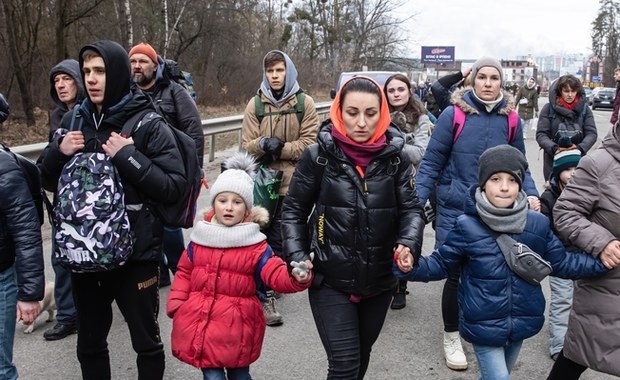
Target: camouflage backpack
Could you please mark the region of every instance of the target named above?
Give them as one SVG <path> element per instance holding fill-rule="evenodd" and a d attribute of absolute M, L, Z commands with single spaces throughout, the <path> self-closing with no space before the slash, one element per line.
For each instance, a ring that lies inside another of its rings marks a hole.
<path fill-rule="evenodd" d="M 56 201 L 54 208 L 54 256 L 64 266 L 75 272 L 97 272 L 111 270 L 124 265 L 132 251 L 134 239 L 126 209 L 123 187 L 118 173 L 109 156 L 104 153 L 87 152 L 75 154 L 63 168 L 59 180 Z"/>

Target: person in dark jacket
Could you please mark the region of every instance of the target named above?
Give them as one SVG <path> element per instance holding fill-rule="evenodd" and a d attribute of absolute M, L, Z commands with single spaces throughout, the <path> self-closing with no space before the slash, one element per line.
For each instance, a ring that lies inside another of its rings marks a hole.
<path fill-rule="evenodd" d="M 508 144 L 488 148 L 480 157 L 479 174 L 479 183 L 469 189 L 464 215 L 459 216 L 444 243 L 429 256 L 419 258 L 414 262 L 410 253 L 403 253 L 394 263 L 394 273 L 398 278 L 413 281 L 434 281 L 443 279 L 452 273 L 461 273 L 458 294 L 460 308 L 459 329 L 462 337 L 473 344 L 482 380 L 510 379 L 510 373 L 516 361 L 523 341 L 539 332 L 544 324 L 545 299 L 541 286 L 526 281 L 510 269 L 494 235 L 507 234 L 518 242 L 526 245 L 550 263 L 553 269 L 553 275 L 565 278 L 577 278 L 598 276 L 609 271 L 599 259 L 585 254 L 567 252 L 550 227 L 548 219 L 540 213 L 529 210 L 527 195 L 522 188 L 528 163 L 523 153 Z"/>
<path fill-rule="evenodd" d="M 393 252 L 412 252 L 416 257 L 420 255 L 424 224 L 413 181 L 413 167 L 409 157 L 403 150 L 405 142 L 402 133 L 390 123 L 390 115 L 386 97 L 378 84 L 368 77 L 354 77 L 343 85 L 336 96 L 330 112 L 330 118 L 321 125 L 316 144 L 311 145 L 302 155 L 294 173 L 283 205 L 282 218 L 283 253 L 287 262 L 303 262 L 313 257 L 314 280 L 309 292 L 309 300 L 315 322 L 328 358 L 328 379 L 362 379 L 369 365 L 371 349 L 381 330 L 388 310 L 396 282 L 391 270 Z"/>
<path fill-rule="evenodd" d="M 478 183 L 478 159 L 487 148 L 508 143 L 525 154 L 525 149 L 520 120 L 514 135 L 510 138 L 509 114 L 515 109 L 512 96 L 500 88 L 503 81 L 502 63 L 492 57 L 482 57 L 476 61 L 469 76 L 472 81 L 472 87 L 467 86 L 455 91 L 452 98 L 454 104 L 443 111 L 435 127 L 416 177 L 417 190 L 421 202 L 426 202 L 435 191 L 436 197 L 435 248 L 442 246 L 457 217 L 463 213 L 468 187 Z M 456 370 L 463 370 L 467 368 L 467 362 L 458 333 L 458 306 L 457 297 L 458 275 L 453 273 L 444 284 L 442 295 L 442 315 L 444 323 L 444 352 L 447 367 Z M 528 196 L 531 207 L 538 211 L 540 205 L 537 189 L 528 169 L 525 178 L 523 187 Z M 461 132 L 456 141 L 453 123 L 455 107 L 460 108 L 466 115 Z"/>
<path fill-rule="evenodd" d="M 525 140 L 528 129 L 529 130 L 535 131 L 537 126 L 536 120 L 537 120 L 539 110 L 538 103 L 539 94 L 536 88 L 536 79 L 532 77 L 529 78 L 524 86 L 520 88 L 515 98 L 515 103 L 518 107 L 518 112 L 519 116 L 523 121 L 523 136 Z"/>
<path fill-rule="evenodd" d="M 45 282 L 41 230 L 37 213 L 24 173 L 12 154 L 0 148 L 0 317 L 0 378 L 10 380 L 18 379 L 18 373 L 13 360 L 13 347 L 16 324 L 16 320 L 28 325 L 33 323 L 40 313 L 40 305 L 39 301 L 43 299 Z M 9 106 L 4 95 L 0 93 L 0 124 L 9 116 Z"/>
<path fill-rule="evenodd" d="M 431 90 L 437 106 L 440 112 L 447 108 L 451 105 L 450 99 L 453 92 L 461 87 L 467 86 L 466 79 L 471 72 L 471 67 L 451 74 L 443 76 L 432 83 Z"/>
<path fill-rule="evenodd" d="M 580 80 L 571 74 L 566 74 L 557 79 L 551 86 L 549 92 L 549 102 L 542 107 L 539 116 L 536 135 L 537 143 L 544 152 L 543 172 L 544 178 L 547 182 L 552 172 L 553 158 L 558 152 L 578 148 L 584 156 L 592 147 L 596 141 L 598 136 L 594 116 L 587 104 L 587 100 Z"/>
<path fill-rule="evenodd" d="M 64 59 L 50 70 L 50 95 L 56 107 L 49 116 L 49 141 L 52 141 L 55 133 L 60 127 L 63 116 L 85 98 L 85 90 L 83 85 L 78 61 L 71 59 Z M 45 340 L 59 340 L 77 332 L 76 322 L 77 316 L 72 293 L 70 271 L 59 263 L 53 254 L 51 261 L 55 276 L 54 289 L 54 294 L 57 310 L 56 318 L 57 322 L 52 328 L 47 330 L 43 335 Z"/>
<path fill-rule="evenodd" d="M 610 122 L 612 126 L 616 124 L 617 123 L 620 110 L 620 67 L 616 67 L 614 71 L 614 79 L 616 82 L 616 92 L 614 100 L 613 109 L 612 114 L 610 118 Z"/>
<path fill-rule="evenodd" d="M 41 173 L 43 185 L 48 191 L 56 188 L 64 165 L 78 152 L 96 152 L 108 154 L 120 177 L 123 187 L 129 221 L 134 240 L 131 254 L 127 262 L 119 269 L 89 273 L 72 273 L 72 281 L 78 320 L 77 356 L 85 379 L 111 379 L 107 338 L 112 321 L 112 302 L 116 301 L 129 327 L 133 347 L 137 354 L 138 380 L 163 379 L 165 356 L 158 324 L 159 296 L 158 287 L 163 228 L 162 222 L 151 212 L 150 204 L 157 202 L 172 202 L 182 194 L 187 180 L 181 161 L 182 157 L 173 135 L 161 119 L 140 120 L 138 129 L 132 126 L 133 133 L 129 138 L 119 135 L 124 126 L 133 116 L 155 111 L 150 99 L 143 94 L 130 92 L 130 67 L 127 51 L 116 42 L 103 40 L 83 47 L 79 54 L 79 63 L 88 96 L 75 112 L 84 121 L 81 130 L 69 131 L 74 113 L 67 113 L 62 122 L 62 129 L 68 131 L 54 138 L 41 161 Z M 58 256 L 64 252 L 55 252 Z"/>
<path fill-rule="evenodd" d="M 573 281 L 552 276 L 549 278 L 550 292 L 549 323 L 549 354 L 552 359 L 556 360 L 563 346 L 565 333 L 566 333 L 569 315 L 572 303 L 573 287 Z M 541 212 L 549 218 L 551 229 L 558 235 L 554 225 L 553 208 L 562 191 L 567 185 L 581 158 L 581 152 L 577 149 L 560 152 L 554 157 L 553 170 L 547 189 L 542 193 L 540 198 L 541 204 Z M 568 249 L 576 249 L 565 243 Z"/>
<path fill-rule="evenodd" d="M 143 93 L 149 96 L 155 105 L 157 112 L 161 114 L 171 126 L 180 130 L 189 136 L 195 141 L 201 167 L 203 166 L 204 156 L 204 134 L 199 112 L 194 101 L 186 90 L 180 85 L 169 78 L 165 69 L 165 61 L 157 55 L 152 46 L 146 43 L 139 43 L 130 50 L 129 55 L 133 80 Z M 185 246 L 182 228 L 170 227 L 166 226 L 164 230 L 163 251 L 162 259 L 160 263 L 160 287 L 170 285 L 170 270 L 174 275 L 177 265 Z"/>

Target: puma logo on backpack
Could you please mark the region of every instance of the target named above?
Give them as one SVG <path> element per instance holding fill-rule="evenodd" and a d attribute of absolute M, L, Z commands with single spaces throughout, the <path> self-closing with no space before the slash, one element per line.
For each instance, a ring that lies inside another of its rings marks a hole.
<path fill-rule="evenodd" d="M 106 153 L 85 152 L 75 154 L 63 168 L 59 180 L 56 201 L 54 208 L 54 256 L 64 266 L 75 272 L 97 272 L 115 269 L 125 264 L 132 251 L 135 236 L 131 230 L 125 202 L 125 196 L 119 174 Z"/>

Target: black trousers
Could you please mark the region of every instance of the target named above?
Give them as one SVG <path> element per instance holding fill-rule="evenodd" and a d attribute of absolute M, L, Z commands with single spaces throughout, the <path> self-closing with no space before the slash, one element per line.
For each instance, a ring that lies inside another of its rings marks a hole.
<path fill-rule="evenodd" d="M 587 367 L 577 363 L 565 357 L 564 357 L 562 349 L 559 354 L 549 375 L 546 380 L 575 380 L 579 379 L 581 375 L 587 368 Z"/>
<path fill-rule="evenodd" d="M 378 337 L 384 323 L 392 296 L 392 292 L 388 291 L 373 297 L 363 299 L 356 303 L 351 301 L 349 295 L 323 285 L 319 288 L 310 288 L 308 293 L 311 308 L 316 326 L 328 358 L 329 366 L 327 380 L 338 379 L 356 380 L 363 379 L 369 365 L 371 349 Z"/>
<path fill-rule="evenodd" d="M 459 273 L 455 275 L 450 275 L 445 281 L 442 294 L 442 316 L 444 324 L 444 332 L 454 332 L 459 331 L 459 317 L 458 294 Z"/>
<path fill-rule="evenodd" d="M 129 328 L 133 348 L 137 355 L 138 380 L 163 380 L 165 356 L 157 318 L 159 310 L 159 295 L 158 288 L 159 262 L 129 262 L 124 267 L 112 271 L 96 273 L 72 273 L 72 279 L 78 323 L 77 356 L 81 366 L 83 380 L 110 380 L 111 374 L 107 338 L 112 322 L 112 301 L 116 302 Z"/>

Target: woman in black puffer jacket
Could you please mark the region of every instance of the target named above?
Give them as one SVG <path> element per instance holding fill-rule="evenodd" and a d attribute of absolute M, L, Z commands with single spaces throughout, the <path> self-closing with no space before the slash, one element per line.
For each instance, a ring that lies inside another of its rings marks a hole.
<path fill-rule="evenodd" d="M 301 262 L 310 258 L 312 251 L 315 277 L 309 296 L 312 312 L 329 360 L 328 378 L 363 378 L 369 363 L 370 351 L 382 328 L 396 282 L 391 272 L 394 251 L 409 251 L 416 256 L 420 256 L 424 223 L 414 186 L 412 164 L 407 154 L 403 153 L 404 139 L 400 131 L 391 125 L 387 101 L 380 86 L 370 78 L 354 77 L 343 86 L 332 104 L 329 120 L 325 121 L 320 128 L 317 144 L 311 145 L 303 154 L 297 166 L 284 202 L 282 217 L 283 252 L 287 261 Z"/>

